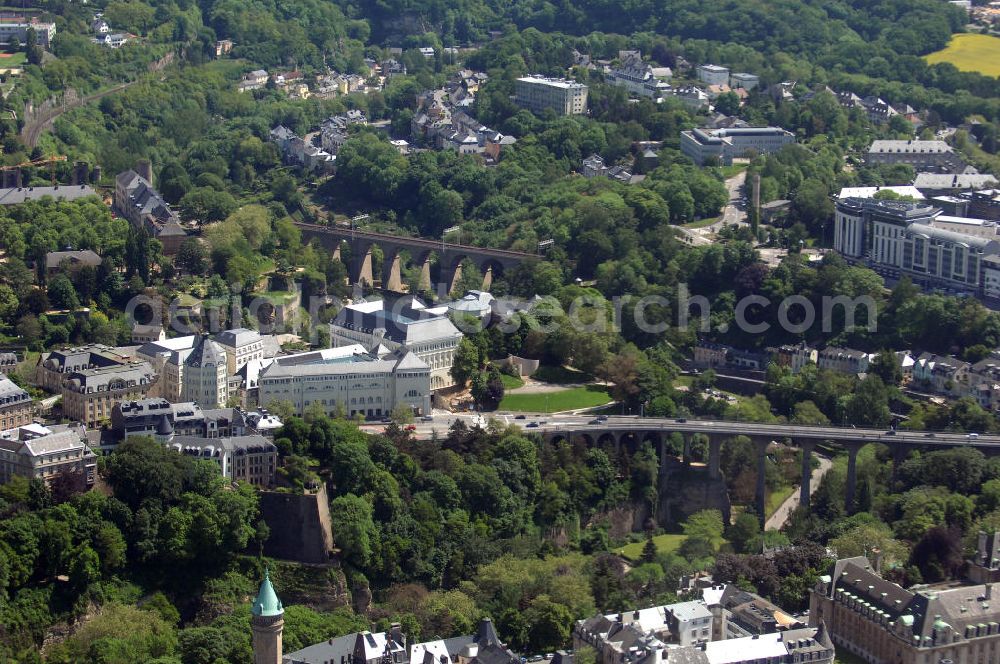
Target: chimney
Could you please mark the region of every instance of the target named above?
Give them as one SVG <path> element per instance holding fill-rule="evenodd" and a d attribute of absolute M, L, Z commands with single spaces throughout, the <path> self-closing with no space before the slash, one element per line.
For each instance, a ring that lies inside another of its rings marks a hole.
<path fill-rule="evenodd" d="M 74 164 L 74 168 L 72 176 L 72 185 L 84 184 L 88 181 L 89 171 L 89 165 L 84 161 L 78 161 Z"/>
<path fill-rule="evenodd" d="M 135 162 L 134 170 L 142 177 L 147 180 L 150 186 L 153 187 L 153 170 L 151 162 L 149 159 L 140 159 Z"/>
<path fill-rule="evenodd" d="M 391 623 L 389 633 L 393 641 L 399 644 L 405 649 L 406 645 L 406 638 L 402 631 L 400 623 L 396 622 Z"/>

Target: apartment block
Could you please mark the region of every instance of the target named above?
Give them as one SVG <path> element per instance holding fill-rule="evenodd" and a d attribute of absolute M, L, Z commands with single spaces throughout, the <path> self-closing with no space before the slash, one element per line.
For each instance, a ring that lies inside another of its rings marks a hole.
<path fill-rule="evenodd" d="M 539 113 L 549 109 L 562 116 L 584 114 L 587 109 L 588 86 L 568 79 L 549 78 L 536 75 L 519 78 L 515 82 L 515 102 L 520 106 L 534 112 Z"/>

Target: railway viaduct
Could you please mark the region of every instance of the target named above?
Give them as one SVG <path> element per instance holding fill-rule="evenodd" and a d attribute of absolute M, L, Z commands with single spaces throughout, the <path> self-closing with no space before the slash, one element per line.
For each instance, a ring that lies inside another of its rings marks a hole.
<path fill-rule="evenodd" d="M 315 240 L 339 259 L 344 245 L 349 247 L 350 256 L 348 271 L 350 283 L 374 285 L 372 251 L 377 245 L 384 255 L 381 278 L 382 288 L 392 291 L 402 291 L 401 269 L 403 265 L 402 252 L 408 252 L 414 264 L 421 268 L 421 288 L 431 290 L 435 285 L 431 283 L 430 265 L 432 255 L 437 255 L 440 267 L 438 289 L 450 294 L 461 275 L 462 263 L 467 259 L 477 266 L 484 277 L 483 289 L 488 289 L 494 277 L 513 269 L 522 262 L 537 258 L 534 254 L 466 245 L 419 238 L 397 236 L 360 230 L 347 226 L 326 226 L 299 222 L 295 224 L 300 231 L 304 242 Z"/>

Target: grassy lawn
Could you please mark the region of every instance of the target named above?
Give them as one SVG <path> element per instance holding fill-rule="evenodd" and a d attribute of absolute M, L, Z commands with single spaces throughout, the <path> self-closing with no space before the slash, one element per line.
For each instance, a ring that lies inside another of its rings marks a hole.
<path fill-rule="evenodd" d="M 669 553 L 678 549 L 685 538 L 684 534 L 664 534 L 653 537 L 653 541 L 656 546 L 658 553 Z M 629 544 L 614 551 L 614 552 L 630 560 L 636 560 L 640 558 L 646 541 L 642 541 Z"/>
<path fill-rule="evenodd" d="M 26 53 L 22 51 L 14 52 L 2 51 L 0 54 L 0 68 L 15 67 L 23 66 L 26 61 Z"/>
<path fill-rule="evenodd" d="M 975 34 L 956 34 L 945 49 L 925 56 L 925 60 L 930 64 L 936 64 L 942 62 L 949 62 L 961 71 L 974 72 L 993 77 L 1000 76 L 1000 38 L 989 35 Z"/>
<path fill-rule="evenodd" d="M 530 412 L 545 412 L 549 413 L 593 407 L 607 403 L 610 399 L 605 386 L 584 386 L 586 387 L 573 388 L 545 393 L 523 394 L 507 394 L 499 405 L 500 410 Z"/>
<path fill-rule="evenodd" d="M 685 538 L 685 535 L 677 533 L 669 533 L 654 536 L 653 541 L 656 547 L 658 553 L 670 553 L 676 551 L 681 545 Z M 634 542 L 617 549 L 615 553 L 633 561 L 637 560 L 641 557 L 643 549 L 645 545 L 645 540 L 638 542 Z M 714 543 L 717 550 L 725 541 L 724 539 L 720 539 Z"/>
<path fill-rule="evenodd" d="M 524 382 L 521 378 L 501 373 L 501 380 L 504 386 L 505 390 L 512 390 L 523 386 Z"/>
<path fill-rule="evenodd" d="M 766 501 L 766 514 L 770 516 L 775 513 L 782 503 L 797 489 L 793 486 L 784 486 L 778 490 L 768 493 Z"/>
<path fill-rule="evenodd" d="M 683 228 L 690 229 L 696 229 L 706 227 L 711 225 L 719 221 L 721 217 L 710 217 L 683 224 L 682 226 Z"/>
<path fill-rule="evenodd" d="M 733 177 L 746 170 L 749 165 L 745 163 L 740 163 L 727 166 L 721 166 L 719 169 L 726 180 Z"/>

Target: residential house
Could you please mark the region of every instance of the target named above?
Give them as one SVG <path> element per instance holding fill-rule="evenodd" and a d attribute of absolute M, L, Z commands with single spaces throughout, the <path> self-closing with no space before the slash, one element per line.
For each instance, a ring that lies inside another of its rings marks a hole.
<path fill-rule="evenodd" d="M 916 358 L 913 368 L 913 382 L 917 387 L 937 393 L 958 397 L 965 396 L 968 392 L 970 364 L 950 356 L 939 356 L 928 352 L 924 352 Z"/>
<path fill-rule="evenodd" d="M 135 323 L 132 328 L 131 335 L 131 342 L 137 344 L 144 344 L 166 340 L 166 333 L 162 325 L 158 324 L 143 324 Z"/>
<path fill-rule="evenodd" d="M 775 356 L 775 360 L 778 365 L 789 367 L 793 373 L 797 373 L 806 366 L 818 364 L 818 351 L 803 342 L 797 345 L 785 345 L 776 349 Z"/>
<path fill-rule="evenodd" d="M 381 62 L 381 71 L 382 75 L 387 81 L 399 76 L 405 76 L 407 72 L 406 66 L 402 63 L 395 59 L 391 58 Z"/>
<path fill-rule="evenodd" d="M 50 277 L 58 273 L 67 273 L 74 272 L 85 265 L 96 269 L 102 264 L 102 257 L 90 249 L 85 250 L 73 250 L 50 252 L 45 255 L 45 264 L 46 274 Z"/>
<path fill-rule="evenodd" d="M 125 33 L 112 33 L 110 32 L 99 35 L 91 40 L 95 43 L 113 49 L 119 49 L 135 38 L 135 36 Z"/>
<path fill-rule="evenodd" d="M 840 373 L 857 375 L 868 372 L 872 355 L 855 349 L 834 347 L 830 346 L 818 352 L 816 362 L 819 368 Z"/>
<path fill-rule="evenodd" d="M 245 92 L 263 88 L 267 83 L 269 79 L 269 75 L 266 70 L 254 70 L 244 75 L 237 87 L 238 91 Z"/>
<path fill-rule="evenodd" d="M 610 68 L 606 75 L 607 82 L 627 90 L 629 94 L 639 97 L 644 97 L 654 99 L 661 99 L 670 87 L 667 81 L 672 74 L 670 68 L 653 68 L 649 63 L 643 62 L 640 51 L 622 51 L 619 56 L 620 64 Z"/>
<path fill-rule="evenodd" d="M 216 57 L 221 57 L 228 54 L 232 51 L 234 44 L 233 40 L 226 39 L 221 40 L 217 40 L 215 44 L 215 53 Z"/>

